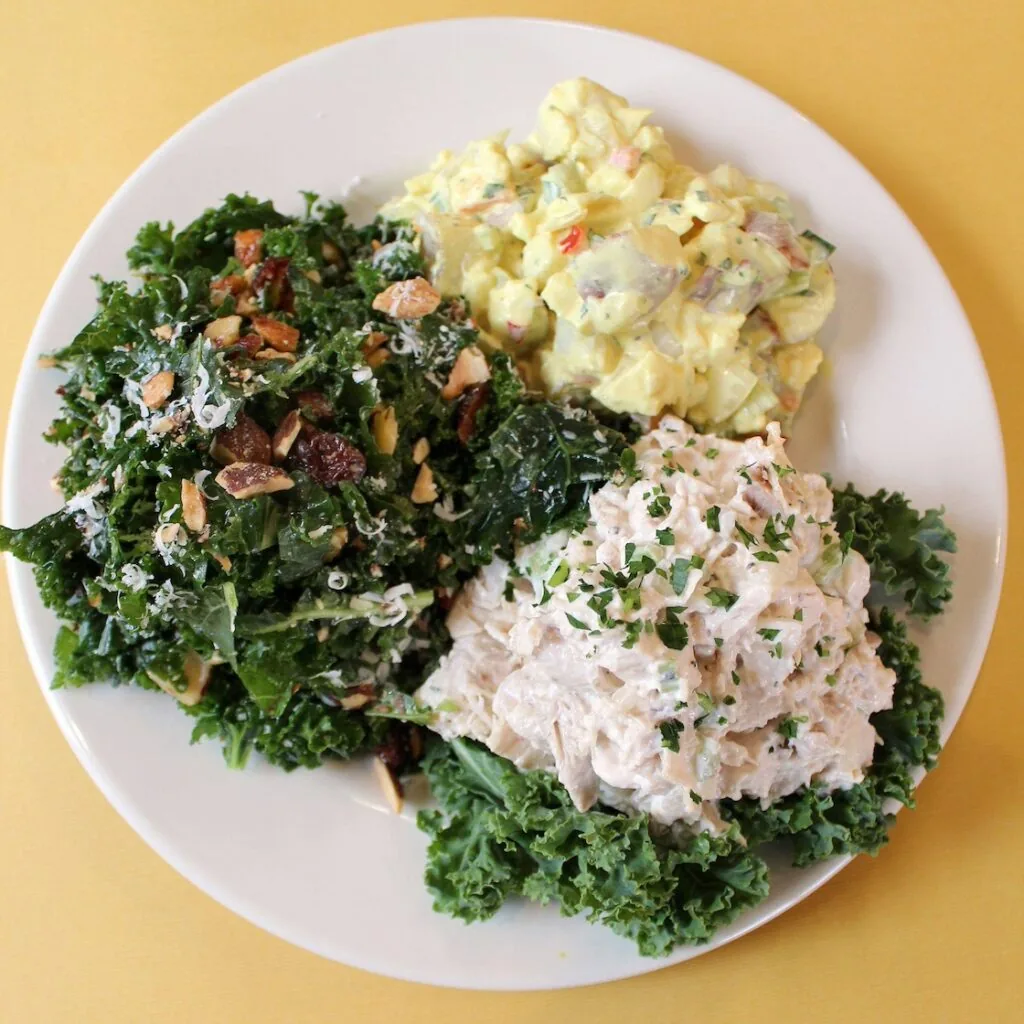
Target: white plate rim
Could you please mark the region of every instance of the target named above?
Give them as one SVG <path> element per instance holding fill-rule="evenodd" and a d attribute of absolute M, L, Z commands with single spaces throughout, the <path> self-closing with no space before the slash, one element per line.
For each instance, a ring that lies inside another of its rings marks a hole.
<path fill-rule="evenodd" d="M 973 357 L 985 383 L 998 437 L 998 458 L 1002 469 L 994 582 L 980 617 L 987 625 L 974 639 L 964 673 L 972 681 L 965 697 L 943 724 L 943 748 L 962 714 L 977 681 L 993 629 L 1005 573 L 1008 500 L 1004 445 L 994 394 L 974 332 L 955 290 L 924 237 L 884 186 L 846 148 L 806 115 L 752 80 L 695 53 L 640 34 L 570 20 L 497 16 L 423 20 L 367 33 L 324 46 L 271 69 L 230 92 L 184 124 L 145 159 L 106 202 L 69 254 L 41 309 L 20 365 L 8 420 L 2 487 L 2 505 L 6 511 L 13 503 L 17 487 L 11 454 L 22 438 L 17 426 L 30 398 L 27 378 L 35 365 L 41 340 L 76 269 L 77 256 L 103 231 L 122 197 L 131 191 L 136 181 L 193 127 L 215 117 L 239 95 L 278 76 L 285 77 L 295 65 L 360 42 L 442 24 L 454 29 L 487 23 L 497 28 L 503 23 L 575 30 L 629 40 L 684 56 L 708 72 L 726 77 L 801 120 L 873 182 L 905 229 L 909 229 L 946 286 L 968 336 L 973 340 Z M 235 895 L 229 897 L 203 877 L 203 867 L 177 849 L 172 838 L 153 829 L 140 809 L 124 797 L 116 782 L 93 757 L 60 699 L 60 692 L 49 688 L 48 652 L 33 640 L 28 601 L 36 595 L 30 574 L 8 554 L 7 565 L 15 616 L 36 678 L 61 731 L 83 768 L 122 818 L 169 865 L 225 907 L 276 936 L 327 959 L 338 959 L 288 921 L 274 920 L 253 901 Z M 631 962 L 628 969 L 594 981 L 516 985 L 498 989 L 485 983 L 452 985 L 407 973 L 387 971 L 388 976 L 424 984 L 500 991 L 562 988 L 622 979 L 667 967 L 718 948 L 765 925 L 819 889 L 855 858 L 845 855 L 820 868 L 816 880 L 768 911 L 751 910 L 723 935 L 700 947 L 688 947 L 665 959 Z M 380 963 L 361 962 L 354 956 L 346 963 L 381 974 Z"/>

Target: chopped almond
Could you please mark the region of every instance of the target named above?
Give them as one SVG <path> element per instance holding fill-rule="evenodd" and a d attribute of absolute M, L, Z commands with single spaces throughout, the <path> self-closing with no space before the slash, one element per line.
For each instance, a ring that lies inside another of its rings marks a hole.
<path fill-rule="evenodd" d="M 224 572 L 230 572 L 233 564 L 231 560 L 228 556 L 222 555 L 215 552 L 211 552 L 212 556 Z"/>
<path fill-rule="evenodd" d="M 209 681 L 214 662 L 204 660 L 194 651 L 189 651 L 184 660 L 183 666 L 184 688 L 179 688 L 175 681 L 159 675 L 152 670 L 147 670 L 147 675 L 162 689 L 178 700 L 182 705 L 193 706 L 199 702 Z"/>
<path fill-rule="evenodd" d="M 426 437 L 421 437 L 416 441 L 412 451 L 412 457 L 414 464 L 418 465 L 422 464 L 429 454 L 430 448 L 429 442 Z"/>
<path fill-rule="evenodd" d="M 344 547 L 348 540 L 348 531 L 346 527 L 342 526 L 334 529 L 331 533 L 328 550 L 322 557 L 323 563 L 329 563 L 336 559 Z"/>
<path fill-rule="evenodd" d="M 301 334 L 295 327 L 270 317 L 262 316 L 253 316 L 252 320 L 254 330 L 266 343 L 276 350 L 282 352 L 295 352 Z"/>
<path fill-rule="evenodd" d="M 160 340 L 165 341 L 169 341 L 173 339 L 174 327 L 170 324 L 162 324 L 152 329 L 151 334 Z"/>
<path fill-rule="evenodd" d="M 377 349 L 366 356 L 366 362 L 372 369 L 376 369 L 389 359 L 391 355 L 390 351 L 386 348 L 382 347 Z"/>
<path fill-rule="evenodd" d="M 313 283 L 318 285 L 322 283 L 322 278 L 320 272 L 317 270 L 314 269 L 303 272 L 305 277 Z"/>
<path fill-rule="evenodd" d="M 149 409 L 158 409 L 164 404 L 173 391 L 175 380 L 175 375 L 172 371 L 164 370 L 156 373 L 142 383 L 142 400 Z"/>
<path fill-rule="evenodd" d="M 354 710 L 362 707 L 374 700 L 372 694 L 363 692 L 356 692 L 340 699 L 340 706 L 346 710 Z"/>
<path fill-rule="evenodd" d="M 249 267 L 257 263 L 262 259 L 263 251 L 263 231 L 259 229 L 251 229 L 236 232 L 234 236 L 234 256 L 244 267 Z"/>
<path fill-rule="evenodd" d="M 275 462 L 281 462 L 286 458 L 304 425 L 304 421 L 297 410 L 291 410 L 284 418 L 279 425 L 273 436 L 272 443 L 272 453 Z"/>
<path fill-rule="evenodd" d="M 334 264 L 340 262 L 341 257 L 341 253 L 338 247 L 333 243 L 329 241 L 324 241 L 321 246 L 321 253 L 322 257 L 326 262 Z"/>
<path fill-rule="evenodd" d="M 206 496 L 192 480 L 182 479 L 181 484 L 181 500 L 183 521 L 188 529 L 194 533 L 200 533 L 208 524 Z"/>
<path fill-rule="evenodd" d="M 282 361 L 290 364 L 296 362 L 297 358 L 294 353 L 277 351 L 270 349 L 262 349 L 255 354 L 254 359 L 260 361 Z"/>
<path fill-rule="evenodd" d="M 378 349 L 388 341 L 388 335 L 380 331 L 371 331 L 362 345 L 361 350 L 364 356 L 367 356 Z"/>
<path fill-rule="evenodd" d="M 442 399 L 449 400 L 459 397 L 469 386 L 486 382 L 490 379 L 490 370 L 485 357 L 480 349 L 475 346 L 469 346 L 459 352 L 445 385 L 441 392 Z"/>
<path fill-rule="evenodd" d="M 400 814 L 403 806 L 403 796 L 401 784 L 395 775 L 383 760 L 378 756 L 373 759 L 374 771 L 380 786 L 391 808 L 395 814 Z"/>
<path fill-rule="evenodd" d="M 281 469 L 260 463 L 236 462 L 224 468 L 214 479 L 233 497 L 240 500 L 284 490 L 291 489 L 295 482 Z"/>
<path fill-rule="evenodd" d="M 390 406 L 385 406 L 377 409 L 371 416 L 371 424 L 374 438 L 380 453 L 387 455 L 392 455 L 396 449 L 398 437 L 398 424 L 394 409 Z"/>
<path fill-rule="evenodd" d="M 239 341 L 242 319 L 240 315 L 235 314 L 216 319 L 207 324 L 203 332 L 204 336 L 218 348 L 225 348 L 235 344 Z"/>
<path fill-rule="evenodd" d="M 421 277 L 395 282 L 375 297 L 372 304 L 373 309 L 384 313 L 396 319 L 418 319 L 435 311 L 440 304 L 441 296 L 428 281 Z"/>
<path fill-rule="evenodd" d="M 210 298 L 213 305 L 218 306 L 231 297 L 238 299 L 249 291 L 249 286 L 244 276 L 240 275 L 228 275 L 214 280 L 210 282 Z"/>
<path fill-rule="evenodd" d="M 432 471 L 425 461 L 420 468 L 411 493 L 411 499 L 414 503 L 421 504 L 431 503 L 437 500 L 438 494 Z"/>

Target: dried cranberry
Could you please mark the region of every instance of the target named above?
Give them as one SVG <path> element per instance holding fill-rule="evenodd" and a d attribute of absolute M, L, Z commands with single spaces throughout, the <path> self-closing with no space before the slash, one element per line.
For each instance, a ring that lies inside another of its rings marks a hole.
<path fill-rule="evenodd" d="M 391 772 L 395 776 L 401 776 L 412 760 L 408 734 L 406 730 L 399 725 L 393 725 L 389 731 L 383 743 L 376 747 L 374 752 Z"/>
<path fill-rule="evenodd" d="M 319 483 L 329 486 L 345 481 L 358 482 L 366 472 L 366 460 L 362 453 L 350 442 L 340 435 L 326 432 L 318 432 L 308 442 L 309 475 Z"/>
<path fill-rule="evenodd" d="M 300 435 L 293 444 L 288 454 L 288 463 L 294 468 L 300 469 L 310 475 L 312 462 L 310 443 L 310 439 L 304 437 Z"/>
<path fill-rule="evenodd" d="M 325 395 L 318 391 L 306 390 L 298 393 L 296 399 L 299 410 L 305 418 L 313 422 L 327 421 L 333 419 L 334 413 L 333 407 Z"/>
<path fill-rule="evenodd" d="M 461 401 L 457 424 L 457 434 L 461 443 L 466 446 L 475 432 L 477 415 L 486 403 L 489 396 L 489 384 L 482 384 L 467 389 Z"/>
<path fill-rule="evenodd" d="M 235 354 L 243 355 L 252 359 L 262 346 L 262 340 L 257 334 L 249 333 L 240 337 L 233 349 Z"/>
<path fill-rule="evenodd" d="M 288 275 L 290 261 L 286 258 L 268 258 L 262 264 L 254 277 L 252 286 L 263 309 L 268 310 L 282 310 L 288 312 L 294 312 L 294 293 Z"/>

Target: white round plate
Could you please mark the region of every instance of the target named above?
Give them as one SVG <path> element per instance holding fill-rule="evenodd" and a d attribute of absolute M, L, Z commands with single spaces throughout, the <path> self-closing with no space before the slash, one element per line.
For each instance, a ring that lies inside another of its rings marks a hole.
<path fill-rule="evenodd" d="M 706 168 L 722 160 L 786 187 L 819 232 L 835 243 L 839 304 L 826 341 L 833 372 L 818 383 L 797 425 L 793 454 L 798 465 L 874 487 L 902 488 L 920 507 L 944 505 L 961 541 L 955 564 L 956 597 L 947 615 L 923 638 L 926 678 L 947 696 L 947 736 L 967 700 L 990 635 L 1002 574 L 1007 499 L 1001 439 L 989 383 L 967 321 L 945 276 L 919 234 L 883 188 L 837 143 L 794 110 L 750 82 L 697 57 L 639 37 L 563 23 L 503 18 L 421 24 L 353 40 L 298 60 L 255 81 L 211 108 L 160 148 L 110 201 L 79 243 L 54 287 L 30 344 L 14 400 L 4 482 L 6 522 L 21 526 L 56 508 L 48 483 L 60 456 L 39 437 L 58 408 L 53 392 L 60 376 L 36 367 L 36 356 L 68 342 L 95 308 L 91 274 L 125 275 L 124 253 L 139 226 L 152 218 L 184 224 L 229 192 L 250 192 L 297 213 L 301 188 L 338 198 L 359 178 L 349 202 L 361 220 L 437 153 L 506 128 L 523 137 L 547 88 L 565 78 L 585 74 L 655 112 L 654 121 L 667 127 L 685 158 Z M 28 568 L 9 565 L 17 614 L 35 672 L 69 744 L 113 805 L 162 857 L 213 897 L 261 927 L 325 957 L 399 978 L 468 988 L 529 989 L 577 985 L 626 977 L 693 957 L 772 919 L 841 869 L 842 859 L 798 872 L 779 861 L 769 900 L 703 947 L 683 949 L 666 960 L 642 960 L 629 943 L 581 920 L 562 919 L 554 907 L 513 906 L 485 925 L 466 926 L 434 913 L 421 881 L 425 842 L 408 813 L 394 818 L 361 768 L 341 765 L 287 775 L 256 760 L 243 772 L 226 771 L 217 745 L 188 746 L 190 723 L 164 696 L 127 687 L 50 691 L 55 621 L 39 602 Z"/>

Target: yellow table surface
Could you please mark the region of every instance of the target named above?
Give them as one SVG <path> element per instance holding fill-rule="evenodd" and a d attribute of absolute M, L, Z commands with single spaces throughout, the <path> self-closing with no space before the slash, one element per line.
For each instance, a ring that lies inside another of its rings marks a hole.
<path fill-rule="evenodd" d="M 51 719 L 22 650 L 5 588 L 0 598 L 2 705 L 0 709 L 0 1022 L 24 1022 L 230 1022 L 623 1020 L 958 1021 L 1024 1021 L 1024 721 L 1024 674 L 1020 668 L 1024 518 L 1014 512 L 1003 601 L 991 648 L 974 696 L 915 812 L 901 815 L 892 843 L 877 859 L 861 858 L 825 888 L 779 920 L 725 949 L 639 979 L 574 991 L 517 995 L 466 993 L 395 982 L 321 960 L 268 935 L 219 906 L 163 863 L 114 812 L 77 763 Z M 1020 501 L 1024 455 L 1024 102 L 1024 8 L 1018 0 L 694 2 L 678 0 L 495 2 L 394 0 L 388 5 L 339 0 L 92 0 L 88 3 L 5 0 L 0 7 L 0 304 L 5 357 L 0 363 L 0 400 L 6 415 L 22 350 L 47 291 L 75 242 L 116 187 L 167 136 L 224 94 L 266 70 L 331 42 L 403 22 L 454 15 L 511 13 L 590 20 L 662 39 L 710 58 L 762 84 L 809 115 L 854 153 L 894 195 L 935 250 L 967 309 L 995 386 L 1006 439 L 1012 508 Z"/>

